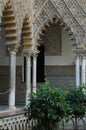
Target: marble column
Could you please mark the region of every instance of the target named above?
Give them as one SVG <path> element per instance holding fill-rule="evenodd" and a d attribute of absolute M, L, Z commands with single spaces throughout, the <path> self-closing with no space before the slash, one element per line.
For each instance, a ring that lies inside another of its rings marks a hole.
<path fill-rule="evenodd" d="M 30 103 L 28 95 L 29 94 L 31 93 L 31 57 L 30 53 L 27 53 L 26 56 L 26 97 L 25 101 L 26 103 L 24 104 L 28 105 Z"/>
<path fill-rule="evenodd" d="M 15 105 L 15 96 L 16 82 L 16 52 L 11 50 L 10 53 L 10 65 L 9 63 L 10 67 L 10 85 L 9 83 L 10 88 L 9 99 L 8 104 L 9 102 L 9 109 L 15 109 L 16 108 Z"/>
<path fill-rule="evenodd" d="M 37 55 L 33 55 L 33 92 L 36 92 L 37 82 Z"/>
<path fill-rule="evenodd" d="M 80 59 L 79 55 L 76 55 L 76 67 L 75 65 L 76 71 L 76 86 L 78 87 L 80 84 Z"/>
<path fill-rule="evenodd" d="M 86 64 L 85 57 L 86 56 L 82 55 L 81 68 L 81 84 L 84 85 L 85 85 L 85 66 Z"/>

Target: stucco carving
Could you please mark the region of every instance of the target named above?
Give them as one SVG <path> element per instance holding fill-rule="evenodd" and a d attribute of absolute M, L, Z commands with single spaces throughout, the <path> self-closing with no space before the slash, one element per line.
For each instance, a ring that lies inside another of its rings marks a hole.
<path fill-rule="evenodd" d="M 55 15 L 57 15 L 58 19 L 63 23 L 64 23 L 67 28 L 70 28 L 71 32 L 72 33 L 73 33 L 76 40 L 76 44 L 79 46 L 83 46 L 86 45 L 85 41 L 86 37 L 86 0 L 4 0 L 0 0 L 0 18 L 1 18 L 2 17 L 2 13 L 7 2 L 9 5 L 9 2 L 12 6 L 15 18 L 16 26 L 16 33 L 18 38 L 17 39 L 19 43 L 20 39 L 20 38 L 22 30 L 22 25 L 26 14 L 30 15 L 29 16 L 29 19 L 31 23 L 32 32 L 33 38 L 33 46 L 36 42 L 37 37 L 38 39 L 38 35 L 41 29 L 45 24 L 48 21 Z M 0 23 L 1 23 L 1 19 L 0 19 Z"/>
<path fill-rule="evenodd" d="M 83 41 L 84 36 L 85 38 L 85 22 L 82 22 L 82 19 L 86 20 L 85 19 L 86 15 L 85 11 L 81 8 L 76 0 L 71 0 L 73 1 L 69 0 L 44 0 L 46 1 L 39 0 L 37 1 L 35 0 L 34 11 L 35 9 L 35 17 L 34 21 L 35 21 L 34 27 L 36 31 L 37 32 L 39 32 L 40 29 L 43 24 L 46 23 L 47 19 L 52 16 L 52 12 L 54 12 L 54 14 L 58 15 L 58 18 L 63 21 L 66 25 L 66 26 L 70 28 L 74 35 L 75 36 L 77 45 L 80 46 L 84 44 Z M 35 35 L 35 37 L 37 37 L 37 33 Z M 82 25 L 83 23 L 83 27 Z"/>
<path fill-rule="evenodd" d="M 31 8 L 33 7 L 29 6 L 31 2 L 28 0 L 21 0 L 23 1 L 19 0 L 2 0 L 4 1 L 0 0 L 0 20 L 1 22 L 1 17 L 3 17 L 3 14 L 4 8 L 10 5 L 11 5 L 11 7 L 13 12 L 14 18 L 15 16 L 16 30 L 16 34 L 14 34 L 18 37 L 17 38 L 15 42 L 15 44 L 19 43 L 21 40 L 21 36 L 23 23 L 26 15 L 27 13 L 29 16 L 30 21 L 32 21 L 31 18 L 32 20 L 31 16 L 32 18 L 32 14 L 28 12 L 31 12 Z"/>

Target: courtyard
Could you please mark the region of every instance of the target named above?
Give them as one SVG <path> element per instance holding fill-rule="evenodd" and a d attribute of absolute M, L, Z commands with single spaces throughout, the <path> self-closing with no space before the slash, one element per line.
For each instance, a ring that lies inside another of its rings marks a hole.
<path fill-rule="evenodd" d="M 36 125 L 37 122 L 33 120 L 27 123 L 27 117 L 24 116 L 24 112 L 23 108 L 30 103 L 28 99 L 28 94 L 36 93 L 39 85 L 44 83 L 47 78 L 50 82 L 51 86 L 54 86 L 54 88 L 61 88 L 65 89 L 66 88 L 71 89 L 74 85 L 77 89 L 81 86 L 86 86 L 86 0 L 0 0 L 0 130 L 31 130 L 32 126 Z M 74 119 L 70 119 L 67 123 L 64 117 L 60 124 L 58 130 L 76 130 L 74 123 Z M 86 117 L 81 118 L 78 121 L 78 130 L 86 130 Z M 79 105 L 82 103 L 80 101 Z"/>

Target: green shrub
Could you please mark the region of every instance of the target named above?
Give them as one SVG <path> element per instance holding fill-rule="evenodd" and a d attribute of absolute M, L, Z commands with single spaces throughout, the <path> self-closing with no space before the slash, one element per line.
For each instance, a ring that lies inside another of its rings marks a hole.
<path fill-rule="evenodd" d="M 65 94 L 62 89 L 58 88 L 50 87 L 49 83 L 47 80 L 37 91 L 36 93 L 31 93 L 33 94 L 29 95 L 30 99 L 30 103 L 27 107 L 26 105 L 25 114 L 27 116 L 29 120 L 34 119 L 36 119 L 38 122 L 37 126 L 37 130 L 54 130 L 60 121 L 66 116 L 67 116 L 67 112 L 69 108 L 67 103 L 65 99 Z"/>
<path fill-rule="evenodd" d="M 70 107 L 70 110 L 69 115 L 71 115 L 71 117 L 75 119 L 75 126 L 77 129 L 77 123 L 79 118 L 83 118 L 85 116 L 86 108 L 86 96 L 83 91 L 83 88 L 80 87 L 80 88 L 75 87 L 75 88 L 67 93 L 66 98 L 68 103 Z"/>
<path fill-rule="evenodd" d="M 71 109 L 70 114 L 74 116 L 73 117 L 81 118 L 82 117 L 85 115 L 86 107 L 86 96 L 82 90 L 82 88 L 74 88 L 74 89 L 68 92 L 67 96 L 67 100 L 69 104 Z"/>

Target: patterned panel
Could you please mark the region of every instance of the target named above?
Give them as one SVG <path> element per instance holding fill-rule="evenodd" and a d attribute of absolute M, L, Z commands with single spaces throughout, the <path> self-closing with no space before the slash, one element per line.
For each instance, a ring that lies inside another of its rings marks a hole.
<path fill-rule="evenodd" d="M 42 25 L 44 22 L 48 16 L 46 13 L 46 12 L 43 8 L 39 16 L 38 15 L 38 19 L 40 19 L 39 23 L 40 22 Z"/>
<path fill-rule="evenodd" d="M 52 12 L 52 10 L 51 9 L 53 8 L 53 4 L 51 3 L 51 1 L 48 1 L 44 7 L 44 10 L 45 10 L 48 16 L 50 14 L 50 12 Z M 50 11 L 51 10 L 51 11 Z"/>
<path fill-rule="evenodd" d="M 35 15 L 39 18 L 37 18 L 41 25 L 41 26 L 38 26 L 38 28 L 36 32 L 37 33 L 39 29 L 44 23 L 46 23 L 47 20 L 52 17 L 52 13 L 54 9 L 55 11 L 55 13 L 53 13 L 57 15 L 58 13 L 60 17 L 58 18 L 61 19 L 66 25 L 66 26 L 70 28 L 74 35 L 75 36 L 77 45 L 78 45 L 82 46 L 83 42 L 83 39 L 85 35 L 84 26 L 83 24 L 83 27 L 81 22 L 83 17 L 84 19 L 86 16 L 85 12 L 81 9 L 78 3 L 74 0 L 73 1 L 67 0 L 47 0 L 45 1 L 44 2 L 44 3 L 41 3 L 43 1 L 40 1 L 41 5 L 40 3 L 41 6 L 42 5 L 40 9 L 40 13 L 38 9 L 37 12 L 39 12 Z M 39 1 L 35 3 L 36 4 L 34 5 L 39 7 L 39 3 L 38 5 Z M 71 4 L 71 8 L 70 6 Z"/>
<path fill-rule="evenodd" d="M 77 20 L 83 29 L 84 30 L 83 26 L 82 25 L 82 18 L 83 20 L 86 16 L 86 14 L 81 8 L 80 9 L 78 4 L 77 1 L 73 0 L 72 1 L 68 0 L 64 0 L 65 2 L 65 3 L 73 15 Z"/>

